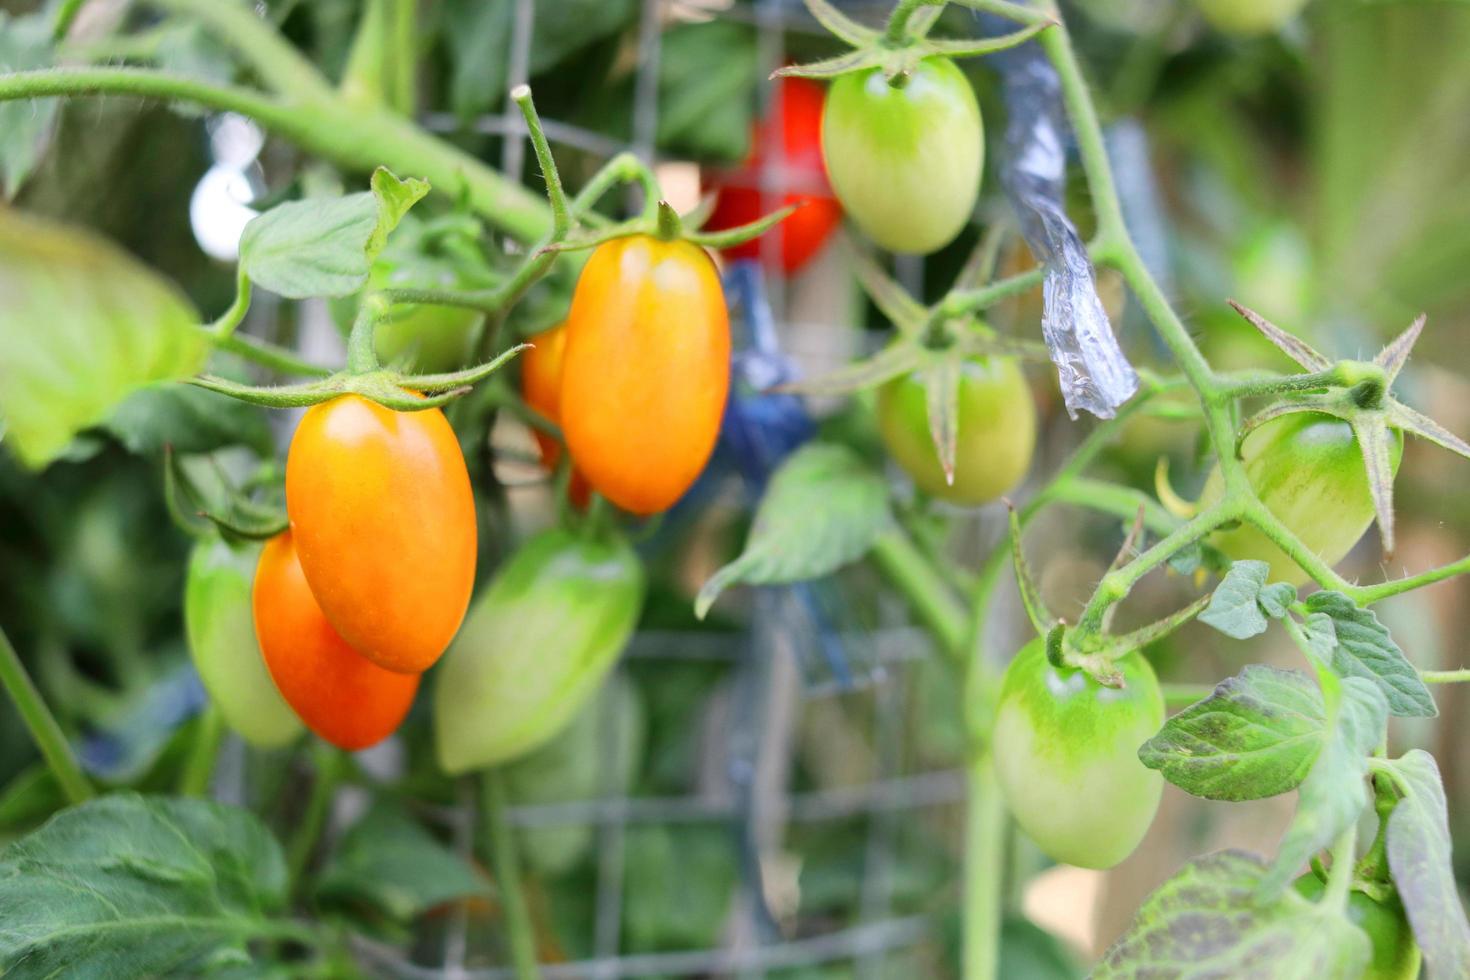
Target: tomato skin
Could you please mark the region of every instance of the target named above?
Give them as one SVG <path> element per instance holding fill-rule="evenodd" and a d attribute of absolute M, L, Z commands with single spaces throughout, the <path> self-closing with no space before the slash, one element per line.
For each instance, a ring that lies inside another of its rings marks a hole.
<path fill-rule="evenodd" d="M 1317 412 L 1292 413 L 1267 423 L 1249 435 L 1243 446 L 1243 462 L 1249 482 L 1267 508 L 1328 565 L 1340 563 L 1367 530 L 1375 517 L 1363 458 L 1348 423 Z M 1253 527 L 1243 526 L 1215 534 L 1210 541 L 1233 560 L 1255 559 L 1270 563 L 1269 580 L 1301 585 L 1310 578 L 1285 553 Z M 1201 499 L 1201 506 L 1208 506 L 1223 497 L 1223 479 L 1217 465 L 1207 480 Z M 1402 454 L 1402 436 L 1396 432 L 1390 451 L 1392 468 L 1396 473 Z"/>
<path fill-rule="evenodd" d="M 346 395 L 308 409 L 292 440 L 286 471 L 287 510 L 303 570 L 326 617 L 353 648 L 386 669 L 412 673 L 424 671 L 441 655 L 457 631 L 468 604 L 474 581 L 477 532 L 472 490 L 457 438 L 441 411 L 395 412 L 356 395 Z"/>
<path fill-rule="evenodd" d="M 1137 848 L 1152 822 L 1162 794 L 1163 776 L 1146 768 L 1137 757 L 1138 748 L 1161 728 L 1165 715 L 1162 693 L 1150 664 L 1135 651 L 1115 662 L 1124 673 L 1123 689 L 1105 688 L 1080 670 L 1057 670 L 1046 660 L 1044 639 L 1036 639 L 1021 649 L 1004 674 L 993 737 L 996 772 L 1003 795 L 1019 824 L 1044 852 L 1056 860 L 1086 868 L 1103 869 L 1117 865 Z"/>
<path fill-rule="evenodd" d="M 1353 889 L 1348 892 L 1347 917 L 1368 935 L 1372 943 L 1373 955 L 1367 972 L 1362 975 L 1361 980 L 1414 980 L 1419 976 L 1422 955 L 1400 901 L 1396 896 L 1380 903 L 1363 891 Z M 1314 901 L 1318 901 L 1325 890 L 1325 884 L 1312 872 L 1298 878 L 1294 885 L 1297 892 Z"/>
<path fill-rule="evenodd" d="M 842 208 L 831 194 L 821 153 L 821 121 L 825 95 L 823 87 L 809 80 L 795 77 L 779 79 L 777 91 L 781 131 L 778 135 L 774 119 L 764 119 L 753 126 L 751 152 L 735 173 L 717 174 L 709 183 L 718 190 L 717 204 L 706 226 L 713 232 L 751 223 L 782 206 L 801 205 L 770 234 L 780 234 L 779 265 L 788 276 L 802 267 L 821 250 L 842 220 Z M 779 137 L 781 149 L 781 164 L 795 186 L 785 192 L 762 190 L 763 169 Z M 723 250 L 729 259 L 753 259 L 763 257 L 762 239 L 758 238 Z"/>
<path fill-rule="evenodd" d="M 706 464 L 715 445 L 728 392 L 730 371 L 730 331 L 721 283 L 711 258 L 692 243 L 634 235 L 599 245 L 580 274 L 568 318 L 560 403 L 563 432 L 573 459 L 593 488 L 624 509 L 643 516 L 667 509 L 691 486 Z"/>
<path fill-rule="evenodd" d="M 453 371 L 464 366 L 472 358 L 472 347 L 483 315 L 473 310 L 446 306 L 415 305 L 395 308 L 391 318 L 377 326 L 374 333 L 375 349 L 380 362 L 386 365 L 402 365 L 415 373 L 437 373 Z M 442 289 L 464 289 L 469 287 L 453 275 L 414 275 L 413 269 L 393 268 L 380 263 L 374 266 L 369 276 L 368 291 L 395 288 Z"/>
<path fill-rule="evenodd" d="M 1015 487 L 1024 477 L 1031 462 L 1036 436 L 1036 409 L 1023 373 L 1015 358 L 994 357 L 968 359 L 963 364 L 959 394 L 959 415 L 953 484 L 947 483 L 930 433 L 925 389 L 921 377 L 913 373 L 892 379 L 877 390 L 877 409 L 880 435 L 887 451 L 927 494 L 955 503 L 972 506 L 992 501 Z"/>
<path fill-rule="evenodd" d="M 184 603 L 184 618 L 190 653 L 211 700 L 218 707 L 227 725 L 251 745 L 264 749 L 281 748 L 302 733 L 301 723 L 275 686 L 256 639 L 252 616 L 252 583 L 258 548 L 236 550 L 217 536 L 197 543 L 191 553 L 186 576 Z"/>
<path fill-rule="evenodd" d="M 822 145 L 829 178 L 846 212 L 875 243 L 893 252 L 927 254 L 951 242 L 970 219 L 978 198 L 983 162 L 983 124 L 976 98 L 965 74 L 946 57 L 924 58 L 903 88 L 893 88 L 878 68 L 840 76 L 831 85 L 822 122 Z"/>
<path fill-rule="evenodd" d="M 419 684 L 419 675 L 390 672 L 365 659 L 342 638 L 321 612 L 301 566 L 292 533 L 288 531 L 269 540 L 261 552 L 253 590 L 254 623 L 266 665 L 281 694 L 310 729 L 325 740 L 348 751 L 375 745 L 394 731 L 407 714 Z"/>
<path fill-rule="evenodd" d="M 552 422 L 560 425 L 560 399 L 562 384 L 562 373 L 567 335 L 566 324 L 562 323 L 531 338 L 532 347 L 520 357 L 522 394 L 527 404 Z M 537 428 L 532 429 L 543 466 L 547 471 L 554 471 L 561 457 L 562 445 L 555 437 Z M 591 489 L 582 473 L 574 467 L 568 485 L 568 496 L 579 509 L 585 509 L 589 502 Z"/>
<path fill-rule="evenodd" d="M 1276 32 L 1304 8 L 1308 0 L 1195 0 L 1200 12 L 1211 25 L 1223 33 L 1244 37 Z"/>

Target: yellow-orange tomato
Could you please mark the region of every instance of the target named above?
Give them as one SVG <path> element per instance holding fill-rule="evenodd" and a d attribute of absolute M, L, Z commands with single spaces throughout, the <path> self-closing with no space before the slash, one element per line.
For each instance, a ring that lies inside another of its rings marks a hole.
<path fill-rule="evenodd" d="M 448 646 L 464 616 L 472 590 L 476 556 L 476 520 L 471 486 L 457 438 L 441 411 L 395 412 L 353 394 L 313 406 L 304 416 L 291 443 L 286 472 L 287 509 L 304 573 L 325 616 L 352 648 L 386 669 L 413 674 L 427 669 Z"/>
<path fill-rule="evenodd" d="M 262 550 L 254 580 L 252 602 L 255 629 L 267 668 L 286 702 L 314 733 L 342 749 L 355 750 L 374 745 L 394 731 L 408 712 L 420 681 L 419 675 L 390 672 L 365 659 L 342 639 L 321 611 L 303 573 L 292 534 L 288 531 L 269 540 Z"/>
<path fill-rule="evenodd" d="M 527 405 L 560 426 L 560 398 L 567 331 L 564 323 L 531 338 L 532 347 L 521 356 L 521 375 L 522 393 Z M 543 466 L 548 470 L 554 470 L 560 458 L 562 447 L 558 439 L 539 429 L 533 429 Z M 585 508 L 590 498 L 590 488 L 584 476 L 574 466 L 568 486 L 568 496 L 578 508 Z"/>
<path fill-rule="evenodd" d="M 577 283 L 568 320 L 560 402 L 562 426 L 572 458 L 594 488 L 622 508 L 638 514 L 652 514 L 670 507 L 699 476 L 715 445 L 728 390 L 730 343 L 728 316 L 718 275 L 711 259 L 695 244 L 636 235 L 601 244 L 592 254 Z"/>

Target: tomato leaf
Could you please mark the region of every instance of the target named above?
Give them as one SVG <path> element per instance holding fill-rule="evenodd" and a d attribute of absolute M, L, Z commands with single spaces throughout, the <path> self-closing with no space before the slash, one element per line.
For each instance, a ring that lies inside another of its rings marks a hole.
<path fill-rule="evenodd" d="M 1369 755 L 1386 736 L 1388 706 L 1380 689 L 1363 678 L 1351 677 L 1342 679 L 1339 692 L 1324 690 L 1328 704 L 1337 701 L 1322 750 L 1300 787 L 1296 814 L 1283 840 L 1272 868 L 1259 884 L 1262 896 L 1274 895 L 1295 875 L 1312 855 L 1328 845 L 1356 820 L 1369 801 L 1365 779 Z"/>
<path fill-rule="evenodd" d="M 60 975 L 119 976 L 199 975 L 209 963 L 249 964 L 248 939 L 283 934 L 285 922 L 267 917 L 285 909 L 288 876 L 280 847 L 254 815 L 244 810 L 204 801 L 121 794 L 98 799 L 62 812 L 0 853 L 0 972 L 17 979 Z"/>
<path fill-rule="evenodd" d="M 1242 640 L 1261 634 L 1267 629 L 1268 621 L 1258 601 L 1270 570 L 1267 562 L 1247 560 L 1235 562 L 1213 594 L 1210 604 L 1199 619 L 1230 637 Z"/>
<path fill-rule="evenodd" d="M 366 907 L 396 922 L 407 922 L 438 905 L 459 898 L 489 895 L 489 883 L 466 859 L 454 853 L 399 807 L 391 803 L 379 803 L 347 831 L 324 869 L 316 890 L 318 900 L 340 907 L 357 908 Z"/>
<path fill-rule="evenodd" d="M 1179 980 L 1212 977 L 1359 977 L 1370 962 L 1371 946 L 1368 936 L 1340 912 L 1315 904 L 1290 889 L 1266 902 L 1255 897 L 1264 869 L 1258 858 L 1238 851 L 1223 851 L 1194 860 L 1157 889 L 1143 904 L 1128 931 L 1112 946 L 1091 976 L 1093 980 L 1136 980 L 1165 976 Z"/>
<path fill-rule="evenodd" d="M 44 154 L 58 114 L 60 98 L 0 101 L 0 188 L 6 198 L 13 198 Z M 0 11 L 0 71 L 9 72 L 48 68 L 55 62 L 50 40 L 49 16 L 40 13 L 22 17 L 10 17 Z"/>
<path fill-rule="evenodd" d="M 695 614 L 702 619 L 720 593 L 733 584 L 784 584 L 822 577 L 862 557 L 892 522 L 886 481 L 848 447 L 830 443 L 811 443 L 793 453 L 774 474 L 757 511 L 745 548 L 739 557 L 716 572 L 701 589 L 695 601 Z"/>
<path fill-rule="evenodd" d="M 181 453 L 202 453 L 233 445 L 247 446 L 265 458 L 274 453 L 270 428 L 260 407 L 185 384 L 166 383 L 147 386 L 133 393 L 121 403 L 103 425 L 132 453 L 142 455 L 158 454 L 166 445 Z"/>
<path fill-rule="evenodd" d="M 963 364 L 961 358 L 951 356 L 938 359 L 922 373 L 930 435 L 947 483 L 953 486 L 959 422 L 959 393 Z"/>
<path fill-rule="evenodd" d="M 1312 614 L 1325 615 L 1332 624 L 1335 643 L 1331 649 L 1331 667 L 1339 676 L 1363 678 L 1375 684 L 1386 697 L 1391 714 L 1400 717 L 1436 717 L 1438 711 L 1430 691 L 1372 610 L 1360 607 L 1340 593 L 1325 590 L 1314 593 L 1305 600 L 1305 608 Z"/>
<path fill-rule="evenodd" d="M 1169 782 L 1196 796 L 1214 800 L 1243 801 L 1279 795 L 1297 787 L 1307 775 L 1321 751 L 1326 731 L 1326 712 L 1320 691 L 1308 676 L 1300 672 L 1250 664 L 1239 675 L 1219 683 L 1212 694 L 1171 717 L 1157 735 L 1140 747 L 1139 757 L 1145 766 L 1160 771 Z"/>
<path fill-rule="evenodd" d="M 1470 927 L 1454 878 L 1445 793 L 1436 761 L 1428 753 L 1416 749 L 1386 764 L 1404 794 L 1388 817 L 1387 852 L 1393 879 L 1426 962 L 1431 980 L 1470 976 Z"/>
<path fill-rule="evenodd" d="M 190 303 L 170 284 L 112 244 L 86 232 L 0 208 L 0 412 L 11 449 L 27 466 L 42 467 L 60 455 L 77 432 L 104 421 L 129 394 L 153 381 L 189 377 L 203 365 L 209 347 Z"/>
<path fill-rule="evenodd" d="M 249 221 L 240 239 L 240 265 L 253 283 L 287 298 L 336 297 L 353 294 L 365 284 L 373 262 L 404 214 L 430 190 L 427 182 L 412 178 L 401 180 L 382 167 L 373 174 L 370 191 L 333 198 L 313 198 L 283 203 Z"/>

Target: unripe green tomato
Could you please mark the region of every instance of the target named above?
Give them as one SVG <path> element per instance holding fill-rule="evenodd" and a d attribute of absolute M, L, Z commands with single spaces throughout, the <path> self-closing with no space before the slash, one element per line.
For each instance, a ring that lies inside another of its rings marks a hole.
<path fill-rule="evenodd" d="M 204 685 L 228 726 L 253 746 L 275 749 L 292 741 L 304 731 L 301 722 L 281 696 L 265 664 L 256 637 L 252 616 L 251 591 L 259 547 L 237 550 L 218 537 L 196 543 L 188 565 L 184 601 L 185 625 L 190 653 Z"/>
<path fill-rule="evenodd" d="M 1248 436 L 1243 447 L 1243 462 L 1249 482 L 1265 506 L 1329 566 L 1340 562 L 1368 529 L 1375 516 L 1364 460 L 1349 424 L 1318 412 L 1292 413 L 1267 423 Z M 1269 580 L 1301 585 L 1310 578 L 1281 550 L 1254 527 L 1244 525 L 1213 535 L 1211 542 L 1233 560 L 1264 560 L 1271 566 Z M 1223 479 L 1217 465 L 1207 480 L 1200 502 L 1203 508 L 1220 500 L 1223 494 Z M 1396 430 L 1390 444 L 1391 469 L 1396 473 L 1402 454 L 1402 436 Z"/>
<path fill-rule="evenodd" d="M 1368 971 L 1362 975 L 1361 980 L 1415 980 L 1420 973 L 1421 953 L 1401 904 L 1396 896 L 1380 903 L 1363 891 L 1353 889 L 1348 892 L 1347 917 L 1370 937 L 1373 953 Z M 1326 885 L 1312 872 L 1296 880 L 1294 888 L 1302 895 L 1314 901 L 1320 900 Z"/>
<path fill-rule="evenodd" d="M 392 318 L 376 326 L 375 345 L 379 361 L 386 365 L 400 365 L 419 373 L 450 372 L 466 365 L 471 357 L 481 314 L 473 310 L 446 306 L 417 305 L 394 307 Z M 368 283 L 369 290 L 394 288 L 443 289 L 453 290 L 468 288 L 449 269 L 434 267 L 426 262 L 414 265 L 397 265 L 381 260 L 373 266 Z"/>
<path fill-rule="evenodd" d="M 1036 436 L 1036 409 L 1022 371 L 1014 358 L 992 357 L 965 360 L 962 369 L 958 402 L 959 409 L 953 484 L 947 483 L 930 430 L 925 389 L 921 376 L 909 373 L 889 381 L 877 390 L 877 413 L 880 435 L 887 451 L 925 493 L 957 504 L 977 505 L 992 501 L 1016 486 L 1024 477 L 1031 462 Z"/>
<path fill-rule="evenodd" d="M 842 75 L 831 85 L 822 119 L 822 150 L 830 182 L 845 210 L 875 243 L 894 252 L 926 254 L 951 242 L 970 219 L 978 197 L 983 163 L 983 126 L 978 104 L 968 79 L 949 58 L 933 57 L 922 60 L 902 87 L 890 86 L 880 68 Z"/>
<path fill-rule="evenodd" d="M 1218 30 L 1224 33 L 1240 36 L 1249 36 L 1275 32 L 1297 15 L 1306 4 L 1308 0 L 1196 0 L 1196 4 L 1207 21 Z"/>
<path fill-rule="evenodd" d="M 1100 870 L 1116 865 L 1134 851 L 1150 826 L 1162 795 L 1163 777 L 1138 761 L 1138 748 L 1161 728 L 1165 715 L 1162 693 L 1151 666 L 1136 651 L 1116 661 L 1125 681 L 1121 690 L 1102 686 L 1081 670 L 1055 669 L 1046 658 L 1043 638 L 1025 645 L 1005 671 L 992 738 L 996 772 L 1006 803 L 1022 828 L 1053 860 Z"/>

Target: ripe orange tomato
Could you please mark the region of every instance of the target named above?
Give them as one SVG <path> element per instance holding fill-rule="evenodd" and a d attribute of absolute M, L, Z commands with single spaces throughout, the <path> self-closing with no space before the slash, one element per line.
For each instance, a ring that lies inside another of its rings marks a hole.
<path fill-rule="evenodd" d="M 521 380 L 523 397 L 528 405 L 556 424 L 560 425 L 560 396 L 562 384 L 562 373 L 567 331 L 564 323 L 531 337 L 532 347 L 521 356 Z M 562 447 L 558 440 L 540 429 L 533 429 L 543 465 L 547 470 L 554 470 L 560 458 Z M 586 508 L 590 497 L 590 488 L 584 476 L 574 466 L 568 487 L 568 496 L 578 508 Z"/>
<path fill-rule="evenodd" d="M 321 612 L 301 566 L 292 532 L 286 531 L 267 542 L 261 553 L 253 585 L 252 606 L 256 633 L 267 668 L 285 700 L 310 729 L 325 740 L 348 751 L 364 748 L 383 740 L 397 728 L 408 711 L 419 684 L 419 675 L 390 672 L 367 660 L 345 642 Z"/>
<path fill-rule="evenodd" d="M 441 411 L 395 412 L 356 395 L 346 395 L 309 408 L 298 427 L 288 455 L 286 478 L 287 509 L 304 574 L 325 616 L 354 650 L 386 669 L 408 673 L 422 672 L 438 659 L 457 631 L 471 596 L 475 569 L 477 532 L 472 490 L 457 438 Z"/>
<path fill-rule="evenodd" d="M 730 333 L 722 286 L 711 258 L 699 247 L 684 241 L 667 242 L 645 235 L 634 235 L 598 245 L 579 277 L 568 318 L 560 406 L 563 430 L 573 459 L 595 489 L 625 510 L 646 515 L 667 509 L 690 487 L 708 461 L 718 434 L 729 385 Z"/>

